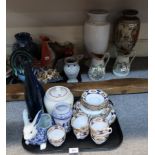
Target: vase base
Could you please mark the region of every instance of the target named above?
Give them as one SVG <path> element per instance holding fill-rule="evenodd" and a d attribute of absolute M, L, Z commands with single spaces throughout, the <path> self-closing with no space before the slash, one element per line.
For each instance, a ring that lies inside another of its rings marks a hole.
<path fill-rule="evenodd" d="M 124 77 L 128 76 L 129 72 L 130 71 L 124 72 L 117 72 L 114 70 L 113 69 L 113 74 L 118 77 Z"/>
<path fill-rule="evenodd" d="M 71 79 L 67 80 L 67 83 L 78 83 L 78 80 L 76 79 Z"/>
<path fill-rule="evenodd" d="M 97 79 L 93 78 L 88 74 L 89 79 L 92 81 L 100 81 L 104 80 L 104 76 L 101 78 Z"/>

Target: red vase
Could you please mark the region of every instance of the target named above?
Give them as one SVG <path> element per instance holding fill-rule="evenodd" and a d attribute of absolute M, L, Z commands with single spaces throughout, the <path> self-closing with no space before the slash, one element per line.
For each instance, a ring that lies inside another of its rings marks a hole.
<path fill-rule="evenodd" d="M 52 53 L 53 53 L 51 48 L 49 47 L 48 43 L 50 40 L 48 37 L 44 36 L 40 36 L 41 42 L 42 40 L 41 47 L 41 66 L 43 67 L 47 66 L 51 66 L 52 64 Z"/>

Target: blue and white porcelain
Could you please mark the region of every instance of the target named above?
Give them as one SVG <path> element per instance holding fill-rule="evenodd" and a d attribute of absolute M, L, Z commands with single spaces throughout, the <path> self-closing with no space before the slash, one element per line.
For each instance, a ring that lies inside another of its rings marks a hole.
<path fill-rule="evenodd" d="M 72 113 L 72 109 L 70 105 L 64 102 L 65 103 L 61 102 L 63 103 L 57 103 L 54 108 L 52 112 L 52 115 L 55 122 L 55 124 L 60 125 L 65 128 L 65 131 L 68 132 L 69 132 L 71 128 L 70 126 L 70 122 L 72 115 L 73 111 Z"/>
<path fill-rule="evenodd" d="M 28 118 L 28 114 L 26 110 L 24 111 L 23 112 L 24 128 L 23 130 L 25 142 L 28 146 L 29 144 L 34 145 L 38 145 L 40 146 L 40 150 L 42 150 L 46 148 L 47 136 L 47 130 L 52 126 L 54 122 L 52 120 L 50 115 L 48 114 L 42 113 L 42 111 L 39 111 L 35 117 L 33 121 L 34 122 L 29 122 Z"/>
<path fill-rule="evenodd" d="M 66 75 L 68 78 L 67 82 L 70 83 L 74 83 L 78 82 L 77 76 L 78 76 L 80 69 L 80 67 L 78 63 L 78 59 L 76 57 L 72 56 L 73 57 L 69 57 L 65 58 L 65 60 L 64 71 Z"/>

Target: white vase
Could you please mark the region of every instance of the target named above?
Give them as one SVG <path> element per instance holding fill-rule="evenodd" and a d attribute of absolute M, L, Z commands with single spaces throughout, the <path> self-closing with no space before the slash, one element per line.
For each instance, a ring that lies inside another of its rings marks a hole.
<path fill-rule="evenodd" d="M 110 23 L 107 21 L 108 11 L 104 10 L 92 10 L 88 12 L 88 20 L 85 22 L 84 27 L 84 40 L 87 51 L 92 53 L 99 54 L 104 54 L 106 52 L 108 45 L 109 39 L 110 27 Z"/>
<path fill-rule="evenodd" d="M 85 22 L 84 27 L 84 41 L 87 51 L 91 54 L 92 58 L 91 67 L 89 68 L 88 75 L 91 80 L 96 81 L 101 80 L 104 78 L 105 70 L 106 65 L 105 64 L 109 61 L 104 62 L 105 55 L 106 55 L 105 53 L 108 47 L 109 38 L 110 30 L 110 23 L 107 21 L 108 11 L 104 10 L 92 10 L 88 12 L 88 20 Z M 109 60 L 110 54 L 107 59 L 108 60 Z"/>
<path fill-rule="evenodd" d="M 68 78 L 67 82 L 69 83 L 73 83 L 78 82 L 77 76 L 78 76 L 80 69 L 80 67 L 78 63 L 78 59 L 77 58 L 72 56 L 73 57 L 67 57 L 65 60 L 64 71 L 65 73 Z"/>

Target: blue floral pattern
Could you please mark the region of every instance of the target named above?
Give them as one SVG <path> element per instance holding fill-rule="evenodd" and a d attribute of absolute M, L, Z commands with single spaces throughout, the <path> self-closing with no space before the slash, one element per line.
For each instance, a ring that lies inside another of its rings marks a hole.
<path fill-rule="evenodd" d="M 47 140 L 47 129 L 39 128 L 37 128 L 37 132 L 38 131 L 36 135 L 33 139 L 29 140 L 28 142 L 33 145 L 41 145 L 41 144 L 46 142 Z"/>

